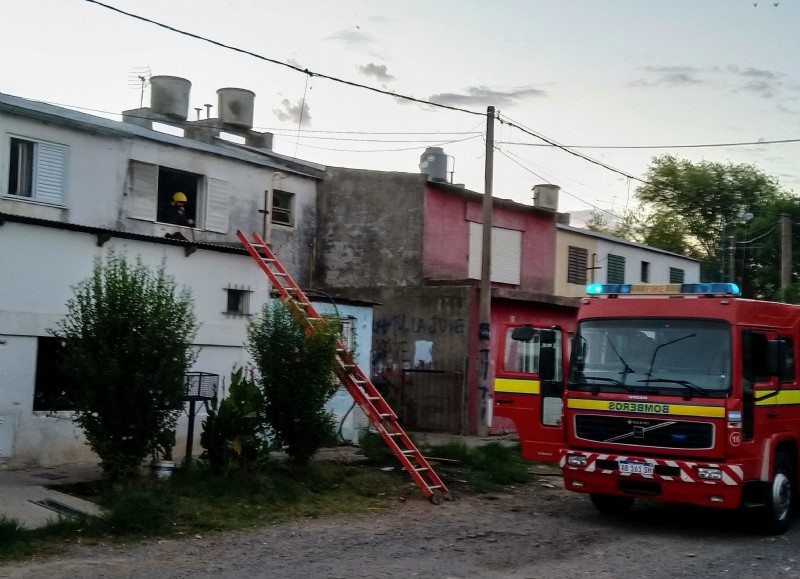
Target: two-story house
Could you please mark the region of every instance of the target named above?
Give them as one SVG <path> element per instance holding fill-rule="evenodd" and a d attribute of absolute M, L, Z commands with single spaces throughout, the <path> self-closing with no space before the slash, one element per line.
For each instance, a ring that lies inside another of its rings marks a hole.
<path fill-rule="evenodd" d="M 479 312 L 483 218 L 482 211 L 483 195 L 431 178 L 426 174 L 398 173 L 329 167 L 319 186 L 317 256 L 314 285 L 340 296 L 376 302 L 373 328 L 372 379 L 385 385 L 406 427 L 460 432 L 475 431 L 480 381 L 478 374 L 479 348 Z M 492 328 L 508 321 L 544 320 L 555 325 L 572 325 L 577 299 L 554 296 L 556 241 L 556 212 L 552 206 L 522 204 L 494 197 L 492 224 Z"/>
<path fill-rule="evenodd" d="M 0 460 L 45 464 L 92 458 L 58 395 L 64 387 L 53 361 L 60 345 L 48 333 L 64 315 L 73 287 L 90 276 L 94 262 L 113 251 L 156 267 L 163 264 L 179 286 L 191 289 L 200 326 L 196 339 L 199 355 L 193 370 L 219 376 L 222 396 L 232 369 L 249 363 L 245 348 L 247 324 L 270 298 L 269 281 L 237 241 L 236 230 L 260 233 L 302 286 L 308 286 L 316 223 L 317 183 L 324 173 L 322 166 L 277 154 L 271 150 L 271 135 L 252 131 L 253 94 L 238 88 L 219 90 L 219 117 L 187 121 L 189 82 L 175 77 L 153 77 L 151 107 L 125 112 L 121 122 L 0 93 L 0 393 Z M 369 339 L 372 324 L 370 308 L 350 303 L 335 308 L 361 339 Z M 191 225 L 174 222 L 167 211 L 176 192 L 185 196 Z M 185 435 L 186 417 L 178 429 L 179 446 Z M 358 362 L 367 368 L 369 349 Z M 328 306 L 328 298 L 322 297 L 320 310 Z"/>

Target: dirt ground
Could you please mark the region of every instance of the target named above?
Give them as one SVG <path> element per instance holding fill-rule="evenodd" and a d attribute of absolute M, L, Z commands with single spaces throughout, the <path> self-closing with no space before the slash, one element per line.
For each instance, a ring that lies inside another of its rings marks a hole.
<path fill-rule="evenodd" d="M 730 513 L 639 502 L 629 514 L 612 519 L 596 513 L 586 496 L 565 491 L 558 476 L 540 476 L 531 484 L 508 493 L 479 495 L 454 493 L 456 500 L 433 505 L 423 498 L 396 503 L 388 510 L 357 516 L 300 520 L 244 532 L 212 534 L 177 540 L 156 540 L 133 546 L 77 546 L 64 556 L 0 565 L 1 578 L 94 579 L 168 579 L 301 578 L 306 579 L 403 578 L 421 577 L 447 579 L 478 578 L 568 578 L 617 579 L 683 577 L 767 578 L 800 577 L 800 520 L 786 536 L 766 537 L 754 534 L 745 520 Z"/>

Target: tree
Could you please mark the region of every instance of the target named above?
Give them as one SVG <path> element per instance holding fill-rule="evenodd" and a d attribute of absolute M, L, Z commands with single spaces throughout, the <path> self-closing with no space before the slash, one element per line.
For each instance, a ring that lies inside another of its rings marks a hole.
<path fill-rule="evenodd" d="M 250 327 L 248 333 L 248 350 L 253 358 L 259 374 L 258 378 L 265 397 L 265 416 L 274 433 L 276 443 L 281 446 L 296 464 L 306 464 L 319 448 L 334 437 L 334 419 L 332 413 L 325 410 L 325 406 L 338 389 L 338 383 L 332 371 L 339 331 L 338 319 L 311 320 L 313 331 L 303 320 L 293 316 L 282 303 L 276 301 L 265 306 L 259 318 Z"/>
<path fill-rule="evenodd" d="M 708 280 L 717 279 L 722 257 L 720 250 L 722 236 L 735 232 L 738 220 L 746 213 L 774 216 L 774 205 L 789 200 L 788 196 L 780 187 L 776 179 L 768 176 L 753 165 L 709 162 L 693 163 L 667 155 L 654 158 L 646 176 L 646 182 L 635 190 L 637 198 L 646 205 L 653 223 L 644 239 L 651 245 L 673 251 L 683 245 L 685 254 L 700 259 L 703 263 L 703 278 Z"/>
<path fill-rule="evenodd" d="M 168 458 L 175 441 L 175 425 L 183 407 L 184 375 L 197 355 L 191 343 L 197 328 L 191 296 L 187 290 L 177 291 L 174 281 L 166 275 L 164 264 L 154 273 L 138 259 L 135 265 L 128 264 L 125 257 L 110 253 L 104 263 L 97 258 L 91 277 L 77 286 L 73 297 L 66 304 L 68 313 L 51 333 L 63 342 L 62 369 L 76 384 L 74 421 L 84 430 L 89 446 L 98 454 L 105 474 L 111 478 L 129 477 L 136 474 L 145 456 L 161 454 Z"/>

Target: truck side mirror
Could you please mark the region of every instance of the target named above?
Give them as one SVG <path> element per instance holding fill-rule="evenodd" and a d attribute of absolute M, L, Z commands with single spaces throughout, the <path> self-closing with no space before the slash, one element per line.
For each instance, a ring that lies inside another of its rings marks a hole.
<path fill-rule="evenodd" d="M 511 338 L 516 341 L 529 342 L 532 340 L 536 332 L 534 328 L 530 326 L 522 326 L 516 327 L 512 330 Z"/>

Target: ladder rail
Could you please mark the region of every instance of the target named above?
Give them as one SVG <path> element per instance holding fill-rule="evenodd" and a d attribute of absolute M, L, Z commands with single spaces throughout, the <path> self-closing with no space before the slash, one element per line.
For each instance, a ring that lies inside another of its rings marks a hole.
<path fill-rule="evenodd" d="M 372 425 L 411 477 L 414 482 L 432 502 L 437 503 L 443 498 L 452 499 L 447 487 L 398 422 L 398 417 L 372 382 L 360 369 L 341 341 L 337 339 L 335 358 L 334 373 L 365 414 Z M 244 247 L 268 277 L 280 300 L 296 318 L 301 319 L 312 332 L 316 329 L 312 320 L 324 320 L 262 238 L 257 233 L 253 234 L 254 244 L 242 231 L 237 231 L 237 236 Z"/>

